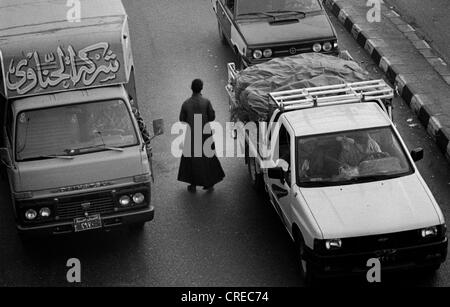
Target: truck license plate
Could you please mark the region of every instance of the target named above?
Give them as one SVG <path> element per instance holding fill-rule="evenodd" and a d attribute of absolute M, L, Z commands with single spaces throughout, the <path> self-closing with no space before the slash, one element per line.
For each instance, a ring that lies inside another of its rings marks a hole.
<path fill-rule="evenodd" d="M 99 214 L 95 215 L 89 216 L 88 217 L 78 218 L 74 219 L 74 226 L 75 232 L 78 232 L 101 228 L 102 226 L 101 218 Z"/>

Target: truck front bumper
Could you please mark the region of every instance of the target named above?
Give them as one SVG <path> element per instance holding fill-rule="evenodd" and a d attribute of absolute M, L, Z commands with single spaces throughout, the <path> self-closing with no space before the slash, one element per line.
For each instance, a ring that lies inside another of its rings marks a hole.
<path fill-rule="evenodd" d="M 419 268 L 435 267 L 444 262 L 447 256 L 448 243 L 448 239 L 445 238 L 438 242 L 431 243 L 395 249 L 373 251 L 371 252 L 346 254 L 325 256 L 315 252 L 307 247 L 305 256 L 316 276 L 323 277 L 366 274 L 373 266 L 367 266 L 368 259 L 380 259 L 381 271 L 398 271 Z"/>
<path fill-rule="evenodd" d="M 107 231 L 117 227 L 135 224 L 143 223 L 150 221 L 154 218 L 154 206 L 150 206 L 137 210 L 123 212 L 101 216 L 102 222 L 102 227 L 100 228 L 88 231 Z M 66 234 L 74 232 L 74 222 L 66 221 L 64 222 L 56 222 L 43 225 L 39 225 L 27 226 L 17 225 L 17 229 L 20 234 L 32 236 L 45 236 Z"/>

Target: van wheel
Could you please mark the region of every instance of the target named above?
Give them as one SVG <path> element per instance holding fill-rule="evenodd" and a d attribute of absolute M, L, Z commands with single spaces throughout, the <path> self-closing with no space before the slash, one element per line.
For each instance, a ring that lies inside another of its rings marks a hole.
<path fill-rule="evenodd" d="M 298 265 L 300 271 L 300 275 L 301 275 L 307 287 L 314 286 L 316 282 L 316 277 L 312 269 L 310 264 L 305 258 L 305 244 L 303 239 L 300 234 L 297 233 L 295 236 L 295 245 L 297 257 Z"/>
<path fill-rule="evenodd" d="M 262 173 L 258 173 L 256 160 L 253 156 L 252 158 L 248 158 L 248 169 L 253 188 L 257 191 L 259 192 L 263 192 L 264 190 L 264 186 L 263 175 Z"/>

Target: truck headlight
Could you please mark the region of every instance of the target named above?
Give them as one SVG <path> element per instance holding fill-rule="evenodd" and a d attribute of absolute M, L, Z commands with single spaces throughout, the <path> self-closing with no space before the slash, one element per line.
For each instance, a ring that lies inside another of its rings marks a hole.
<path fill-rule="evenodd" d="M 134 194 L 132 199 L 135 204 L 142 204 L 144 202 L 145 198 L 145 196 L 141 193 L 137 193 L 135 194 Z"/>
<path fill-rule="evenodd" d="M 435 227 L 429 227 L 421 230 L 421 237 L 424 238 L 436 237 L 438 233 L 438 229 L 437 226 L 433 226 Z"/>
<path fill-rule="evenodd" d="M 119 202 L 121 206 L 128 206 L 131 202 L 131 200 L 129 196 L 128 195 L 124 195 L 119 198 Z"/>
<path fill-rule="evenodd" d="M 325 248 L 328 250 L 333 250 L 340 249 L 342 246 L 342 240 L 340 239 L 328 239 L 330 240 L 325 240 Z"/>
<path fill-rule="evenodd" d="M 317 53 L 321 51 L 322 49 L 322 45 L 319 43 L 317 43 L 313 45 L 313 51 Z"/>
<path fill-rule="evenodd" d="M 253 51 L 253 57 L 256 59 L 261 59 L 263 55 L 263 52 L 261 50 L 257 49 L 258 50 Z"/>
<path fill-rule="evenodd" d="M 332 42 L 326 42 L 325 44 L 324 42 L 323 49 L 326 53 L 327 52 L 331 51 L 333 47 L 334 46 L 330 43 Z"/>
<path fill-rule="evenodd" d="M 36 210 L 32 209 L 28 209 L 25 213 L 25 218 L 28 220 L 33 220 L 37 217 L 37 213 Z"/>
<path fill-rule="evenodd" d="M 267 58 L 271 57 L 273 53 L 271 49 L 265 49 L 263 52 L 263 56 Z"/>
<path fill-rule="evenodd" d="M 47 218 L 51 216 L 51 212 L 50 208 L 46 207 L 44 207 L 40 209 L 39 214 L 41 217 L 46 218 Z"/>

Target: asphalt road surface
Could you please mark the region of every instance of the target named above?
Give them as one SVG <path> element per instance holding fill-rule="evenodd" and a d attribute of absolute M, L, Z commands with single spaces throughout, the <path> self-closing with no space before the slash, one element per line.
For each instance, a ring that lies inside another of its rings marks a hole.
<path fill-rule="evenodd" d="M 386 0 L 387 3 L 394 7 L 396 11 L 400 13 L 405 20 L 415 27 L 438 52 L 446 61 L 448 63 L 450 63 L 450 17 L 450 2 L 446 0 Z"/>
<path fill-rule="evenodd" d="M 69 285 L 66 280 L 66 263 L 69 258 L 81 259 L 82 286 L 300 286 L 304 284 L 299 275 L 293 245 L 272 207 L 250 188 L 246 167 L 241 158 L 221 158 L 226 177 L 212 194 L 199 191 L 195 194 L 188 193 L 185 185 L 176 181 L 179 161 L 170 154 L 171 143 L 177 136 L 171 134 L 171 125 L 177 121 L 181 102 L 190 95 L 190 80 L 200 76 L 205 82 L 204 95 L 210 98 L 214 105 L 218 121 L 224 123 L 228 118 L 228 103 L 224 87 L 226 83 L 226 63 L 234 60 L 231 51 L 220 43 L 216 22 L 209 0 L 129 0 L 124 3 L 130 18 L 132 39 L 136 66 L 139 101 L 143 115 L 147 122 L 157 118 L 164 118 L 167 133 L 154 141 L 156 182 L 153 189 L 153 203 L 156 207 L 155 219 L 140 234 L 125 230 L 106 233 L 86 233 L 82 235 L 39 240 L 27 246 L 22 244 L 15 232 L 6 182 L 0 182 L 0 285 L 61 286 Z M 425 147 L 425 159 L 417 164 L 441 206 L 448 221 L 450 216 L 450 166 L 408 108 L 400 99 L 396 99 L 395 119 L 407 144 L 411 149 L 420 146 Z M 445 263 L 435 276 L 410 272 L 381 277 L 385 285 L 422 285 L 439 286 L 450 285 L 450 267 Z M 380 72 L 333 17 L 337 28 L 342 49 L 346 49 L 375 77 L 381 77 Z M 361 281 L 344 279 L 328 281 L 332 284 L 350 285 Z"/>

